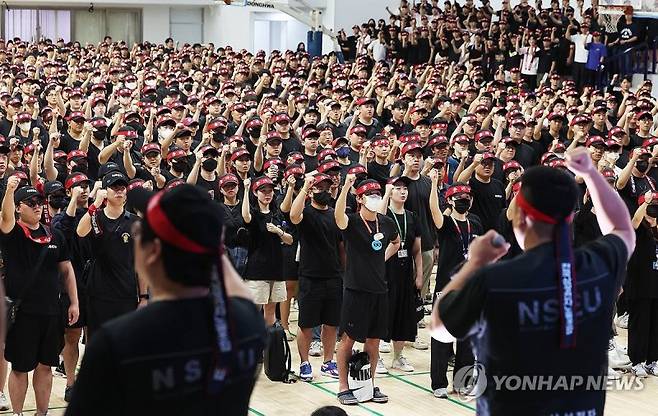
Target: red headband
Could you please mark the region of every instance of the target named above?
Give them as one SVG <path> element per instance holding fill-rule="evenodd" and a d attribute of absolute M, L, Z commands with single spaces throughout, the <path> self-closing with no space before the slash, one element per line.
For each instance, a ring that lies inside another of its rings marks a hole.
<path fill-rule="evenodd" d="M 516 202 L 519 207 L 526 213 L 526 215 L 533 219 L 553 225 L 558 224 L 558 220 L 540 211 L 531 205 L 523 196 L 522 192 L 518 192 L 516 196 Z"/>
<path fill-rule="evenodd" d="M 160 206 L 160 201 L 164 193 L 162 191 L 153 196 L 148 205 L 146 215 L 148 223 L 158 237 L 164 241 L 182 250 L 198 254 L 209 254 L 217 251 L 216 249 L 208 248 L 201 245 L 193 241 L 183 234 L 173 225 Z"/>

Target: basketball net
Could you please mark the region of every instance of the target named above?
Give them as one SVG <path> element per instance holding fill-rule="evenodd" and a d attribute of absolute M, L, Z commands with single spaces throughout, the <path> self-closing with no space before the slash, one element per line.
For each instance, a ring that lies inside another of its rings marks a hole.
<path fill-rule="evenodd" d="M 623 17 L 624 13 L 625 5 L 619 6 L 605 5 L 600 5 L 598 9 L 599 13 L 599 22 L 605 29 L 605 33 L 617 33 L 617 24 L 619 20 Z"/>

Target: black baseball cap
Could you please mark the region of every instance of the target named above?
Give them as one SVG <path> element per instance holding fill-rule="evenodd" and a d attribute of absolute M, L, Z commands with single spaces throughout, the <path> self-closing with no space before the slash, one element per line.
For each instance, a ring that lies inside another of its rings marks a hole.
<path fill-rule="evenodd" d="M 128 178 L 124 174 L 120 172 L 111 172 L 104 176 L 102 182 L 102 189 L 106 189 L 111 186 L 118 184 L 122 184 L 125 186 L 127 186 L 129 182 Z"/>
<path fill-rule="evenodd" d="M 43 195 L 32 186 L 25 186 L 16 190 L 14 194 L 14 200 L 16 204 L 29 199 L 36 197 L 44 199 Z"/>
<path fill-rule="evenodd" d="M 118 165 L 114 162 L 107 162 L 107 163 L 100 166 L 99 171 L 99 177 L 101 178 L 108 174 L 112 172 L 121 172 Z"/>
<path fill-rule="evenodd" d="M 59 191 L 64 192 L 65 190 L 63 185 L 61 182 L 54 180 L 56 181 L 49 181 L 45 183 L 44 188 L 44 192 L 45 196 L 48 196 L 54 193 Z"/>

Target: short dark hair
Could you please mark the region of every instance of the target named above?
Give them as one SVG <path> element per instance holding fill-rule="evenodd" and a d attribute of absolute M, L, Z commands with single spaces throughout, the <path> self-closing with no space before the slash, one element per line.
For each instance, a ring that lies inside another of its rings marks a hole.
<path fill-rule="evenodd" d="M 193 287 L 198 286 L 209 287 L 213 270 L 218 263 L 217 258 L 217 254 L 206 255 L 193 253 L 181 250 L 160 239 L 162 248 L 161 256 L 164 268 L 168 278 L 177 283 L 187 287 Z M 157 237 L 147 221 L 141 220 L 141 244 L 152 242 Z"/>

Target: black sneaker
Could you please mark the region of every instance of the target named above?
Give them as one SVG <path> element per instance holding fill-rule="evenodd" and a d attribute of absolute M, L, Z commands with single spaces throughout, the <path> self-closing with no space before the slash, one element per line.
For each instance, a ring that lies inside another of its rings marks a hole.
<path fill-rule="evenodd" d="M 61 360 L 59 365 L 55 367 L 54 371 L 54 375 L 61 377 L 66 377 L 66 375 L 63 360 L 62 362 Z"/>
<path fill-rule="evenodd" d="M 338 401 L 339 399 L 340 404 L 345 405 L 354 405 L 358 404 L 358 400 L 356 398 L 353 394 L 351 390 L 345 390 L 347 391 L 339 392 L 337 395 Z"/>
<path fill-rule="evenodd" d="M 73 386 L 66 386 L 65 390 L 64 399 L 66 403 L 70 402 L 73 389 Z"/>
<path fill-rule="evenodd" d="M 373 392 L 373 396 L 372 401 L 376 403 L 387 403 L 389 399 L 387 395 L 383 394 L 380 390 L 379 387 L 374 387 Z"/>

